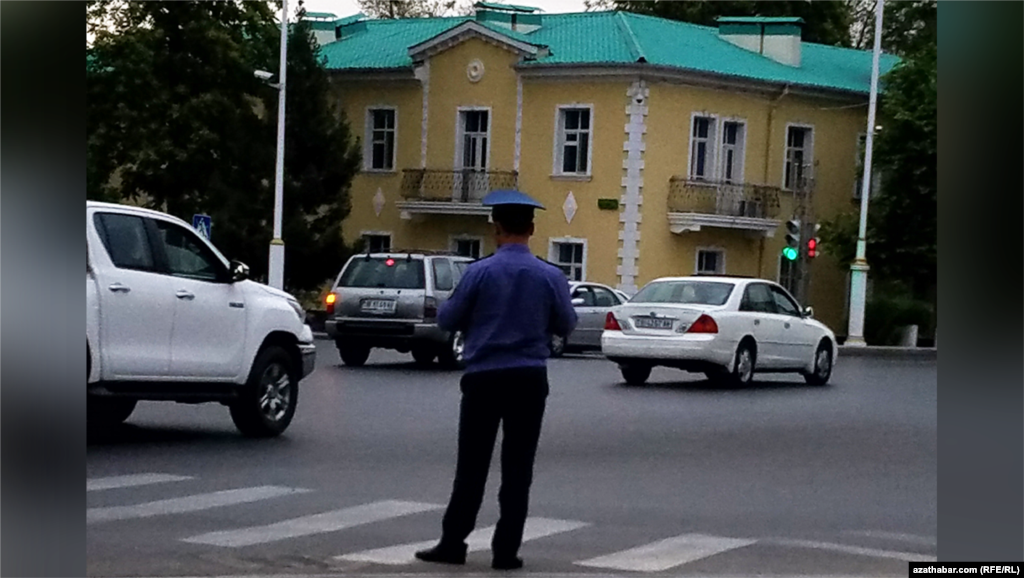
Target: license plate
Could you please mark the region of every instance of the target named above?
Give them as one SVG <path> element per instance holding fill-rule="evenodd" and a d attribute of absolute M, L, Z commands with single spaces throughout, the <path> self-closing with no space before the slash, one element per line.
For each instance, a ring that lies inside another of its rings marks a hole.
<path fill-rule="evenodd" d="M 639 318 L 635 318 L 635 324 L 638 328 L 661 329 L 672 329 L 673 320 L 671 319 L 638 317 Z"/>
<path fill-rule="evenodd" d="M 396 302 L 393 300 L 373 299 L 362 300 L 361 306 L 361 310 L 365 312 L 376 313 L 394 313 L 396 306 Z"/>

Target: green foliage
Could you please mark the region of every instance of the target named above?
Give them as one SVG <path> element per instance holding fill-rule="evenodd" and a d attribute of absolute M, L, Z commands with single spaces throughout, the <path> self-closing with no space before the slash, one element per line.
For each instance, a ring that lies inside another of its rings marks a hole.
<path fill-rule="evenodd" d="M 802 37 L 804 41 L 845 47 L 850 45 L 850 29 L 853 21 L 849 6 L 843 2 L 809 2 L 805 0 L 780 0 L 769 2 L 762 2 L 754 0 L 724 0 L 720 1 L 698 0 L 676 1 L 654 0 L 615 0 L 613 4 L 615 9 L 693 23 L 708 26 L 717 26 L 716 17 L 723 16 L 801 17 L 804 21 Z M 608 3 L 601 0 L 585 0 L 588 9 L 602 9 Z"/>
<path fill-rule="evenodd" d="M 92 2 L 87 6 L 88 30 L 95 34 L 87 63 L 87 198 L 133 203 L 155 208 L 189 220 L 195 212 L 213 216 L 213 239 L 226 255 L 248 263 L 255 278 L 265 277 L 273 222 L 278 90 L 255 78 L 253 70 L 277 71 L 281 31 L 271 4 L 238 0 L 211 2 Z M 300 23 L 291 29 L 288 57 L 283 233 L 286 246 L 286 288 L 311 288 L 333 273 L 322 268 L 334 266 L 341 251 L 340 223 L 349 212 L 348 187 L 361 159 L 344 115 L 332 108 L 329 84 L 308 26 Z"/>
<path fill-rule="evenodd" d="M 864 338 L 869 345 L 890 346 L 899 344 L 902 328 L 911 325 L 918 325 L 918 335 L 931 335 L 934 330 L 932 308 L 927 302 L 896 293 L 895 295 L 882 295 L 868 300 L 865 306 Z"/>
<path fill-rule="evenodd" d="M 443 16 L 458 8 L 456 0 L 359 0 L 361 11 L 374 18 L 383 19 L 415 18 Z M 467 6 L 461 6 L 458 11 L 463 12 L 467 10 Z"/>

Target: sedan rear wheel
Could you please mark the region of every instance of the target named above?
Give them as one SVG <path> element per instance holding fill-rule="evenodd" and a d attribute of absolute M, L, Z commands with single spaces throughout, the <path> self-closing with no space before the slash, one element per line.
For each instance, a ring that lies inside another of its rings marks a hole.
<path fill-rule="evenodd" d="M 730 372 L 724 376 L 724 382 L 733 387 L 743 387 L 748 386 L 752 382 L 756 361 L 756 356 L 753 345 L 749 342 L 745 342 L 740 344 L 735 356 L 733 366 Z"/>
<path fill-rule="evenodd" d="M 639 365 L 624 365 L 619 367 L 623 378 L 628 385 L 636 386 L 643 385 L 648 379 L 652 371 L 651 366 Z"/>

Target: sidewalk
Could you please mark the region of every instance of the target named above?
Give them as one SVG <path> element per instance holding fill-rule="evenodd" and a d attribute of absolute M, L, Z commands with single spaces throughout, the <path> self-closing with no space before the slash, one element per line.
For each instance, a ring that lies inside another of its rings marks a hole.
<path fill-rule="evenodd" d="M 908 347 L 886 346 L 868 346 L 854 347 L 841 345 L 839 348 L 839 357 L 863 357 L 905 359 L 911 358 L 916 359 L 937 360 L 937 348 L 929 347 Z"/>

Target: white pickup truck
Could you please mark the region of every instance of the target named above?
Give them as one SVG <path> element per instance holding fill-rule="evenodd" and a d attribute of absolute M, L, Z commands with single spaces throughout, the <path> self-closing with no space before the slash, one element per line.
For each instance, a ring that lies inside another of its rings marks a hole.
<path fill-rule="evenodd" d="M 243 434 L 259 438 L 280 435 L 291 423 L 296 407 L 299 381 L 313 371 L 316 356 L 312 333 L 300 304 L 289 294 L 247 279 L 248 268 L 242 263 L 227 260 L 215 247 L 180 219 L 160 212 L 128 206 L 87 201 L 87 404 L 89 425 L 116 424 L 128 419 L 139 400 L 160 400 L 187 403 L 219 402 L 229 407 L 234 424 Z"/>

